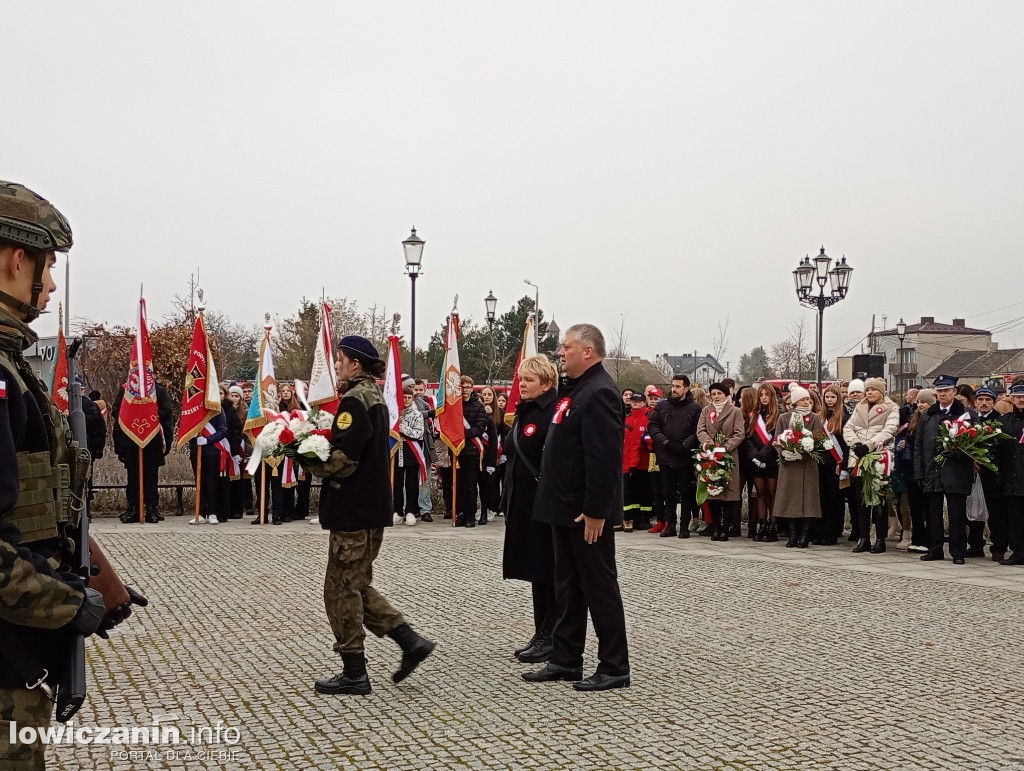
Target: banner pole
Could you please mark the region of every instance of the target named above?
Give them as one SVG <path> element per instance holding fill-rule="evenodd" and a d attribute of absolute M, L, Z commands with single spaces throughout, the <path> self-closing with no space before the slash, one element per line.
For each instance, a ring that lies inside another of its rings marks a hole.
<path fill-rule="evenodd" d="M 452 450 L 451 454 L 452 458 L 452 528 L 456 527 L 457 515 L 458 508 L 457 503 L 458 496 L 457 495 L 457 470 L 458 466 L 456 454 Z"/>
<path fill-rule="evenodd" d="M 139 519 L 139 524 L 144 524 L 144 494 L 143 496 L 144 480 L 143 447 L 139 445 L 138 450 L 139 473 L 138 477 L 139 481 L 138 487 Z"/>
<path fill-rule="evenodd" d="M 266 476 L 267 462 L 263 459 L 260 466 L 260 482 L 261 486 L 260 493 L 260 524 L 265 526 L 266 502 L 266 498 L 268 483 L 269 481 Z"/>
<path fill-rule="evenodd" d="M 202 467 L 202 448 L 197 445 L 196 450 L 196 486 L 195 509 L 195 524 L 199 524 L 200 514 L 201 479 Z"/>

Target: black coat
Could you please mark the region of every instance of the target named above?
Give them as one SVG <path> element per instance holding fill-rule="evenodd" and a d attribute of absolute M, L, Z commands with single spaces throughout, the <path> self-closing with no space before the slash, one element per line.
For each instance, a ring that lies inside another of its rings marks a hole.
<path fill-rule="evenodd" d="M 1003 498 L 1002 485 L 999 472 L 991 470 L 983 466 L 979 466 L 978 474 L 986 500 L 997 500 Z M 1000 413 L 993 410 L 989 415 L 983 418 L 976 410 L 972 410 L 972 421 L 976 424 L 993 422 L 1000 424 Z M 990 455 L 998 468 L 1000 447 L 998 446 L 1004 442 L 997 442 L 995 446 L 991 446 Z"/>
<path fill-rule="evenodd" d="M 756 423 L 760 414 L 745 419 L 748 431 L 747 436 L 741 448 L 741 458 L 744 453 L 750 460 L 756 459 L 765 464 L 767 469 L 778 468 L 778 456 L 772 443 L 764 443 L 755 428 L 751 433 L 750 427 Z M 767 426 L 773 437 L 776 432 L 773 427 Z M 752 467 L 757 471 L 757 467 Z"/>
<path fill-rule="evenodd" d="M 244 435 L 242 422 L 238 414 L 236 409 L 230 399 L 226 399 L 221 402 L 222 412 L 226 419 L 227 436 L 231 451 L 233 455 L 242 455 Z"/>
<path fill-rule="evenodd" d="M 219 464 L 220 456 L 220 450 L 216 444 L 228 436 L 228 425 L 224 410 L 215 415 L 209 420 L 209 425 L 212 429 L 213 433 L 207 436 L 204 432 L 189 440 L 188 447 L 190 458 L 194 458 L 198 447 L 197 440 L 199 436 L 204 436 L 208 442 L 203 446 L 203 463 L 215 462 Z M 229 414 L 234 414 L 232 410 Z"/>
<path fill-rule="evenodd" d="M 463 416 L 467 427 L 465 433 L 465 445 L 459 455 L 460 463 L 471 462 L 470 458 L 476 458 L 475 462 L 479 464 L 479 451 L 474 440 L 479 439 L 484 442 L 483 465 L 487 467 L 496 467 L 497 453 L 497 433 L 493 421 L 486 411 L 477 393 L 473 392 L 469 399 L 463 401 Z"/>
<path fill-rule="evenodd" d="M 534 520 L 533 514 L 538 481 L 534 473 L 541 470 L 544 445 L 558 399 L 557 389 L 552 389 L 532 401 L 521 401 L 517 407 L 515 422 L 505 438 L 504 449 L 507 459 L 502 505 L 506 514 L 503 559 L 503 577 L 541 583 L 553 583 L 554 560 L 550 525 Z M 524 458 L 534 468 L 528 469 Z"/>
<path fill-rule="evenodd" d="M 659 466 L 678 468 L 690 467 L 694 462 L 693 451 L 698 447 L 697 428 L 702 409 L 694 400 L 692 392 L 688 391 L 683 399 L 677 400 L 670 397 L 659 401 L 649 417 L 648 432 L 652 439 Z"/>
<path fill-rule="evenodd" d="M 621 415 L 621 398 L 614 381 L 599 362 L 576 379 L 564 378 L 559 389 L 559 399 L 549 430 L 544 450 L 541 479 L 534 510 L 536 519 L 554 526 L 583 527 L 584 522 L 574 522 L 581 515 L 608 520 L 609 526 L 623 522 L 623 488 L 622 465 L 624 425 Z"/>
<path fill-rule="evenodd" d="M 1000 472 L 1000 478 L 1003 495 L 1013 497 L 1024 497 L 1024 445 L 1020 444 L 1024 433 L 1024 410 L 1015 409 L 1011 412 L 1000 417 L 1003 432 L 1009 435 L 1010 439 L 998 441 L 995 455 Z"/>
<path fill-rule="evenodd" d="M 321 527 L 327 530 L 354 531 L 387 527 L 392 524 L 392 488 L 388 442 L 390 431 L 388 411 L 379 388 L 371 375 L 363 374 L 351 380 L 338 408 L 332 430 L 330 459 L 323 463 L 302 463 L 324 480 L 320 497 L 319 516 Z"/>
<path fill-rule="evenodd" d="M 940 415 L 940 408 L 937 402 L 920 418 L 915 434 L 914 461 L 914 477 L 924 493 L 941 493 L 969 495 L 974 482 L 973 461 L 963 453 L 955 452 L 942 464 L 937 463 L 936 458 L 939 454 L 938 435 L 940 425 L 943 419 Z M 954 400 L 945 419 L 954 420 L 967 411 L 959 401 Z"/>
<path fill-rule="evenodd" d="M 88 451 L 94 461 L 102 458 L 106 443 L 107 435 L 106 422 L 101 411 L 94 401 L 83 395 L 81 402 L 86 425 Z"/>

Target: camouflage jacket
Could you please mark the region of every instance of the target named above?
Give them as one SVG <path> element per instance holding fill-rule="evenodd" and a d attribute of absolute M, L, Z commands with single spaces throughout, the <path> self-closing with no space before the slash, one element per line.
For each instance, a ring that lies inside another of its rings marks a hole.
<path fill-rule="evenodd" d="M 54 635 L 51 631 L 64 627 L 74 620 L 84 600 L 83 584 L 72 572 L 61 570 L 61 555 L 56 538 L 23 545 L 20 530 L 8 520 L 20 493 L 18 458 L 20 453 L 51 451 L 56 438 L 45 417 L 48 396 L 21 352 L 37 339 L 27 326 L 0 308 L 0 635 L 10 633 L 9 625 L 14 625 L 26 646 L 38 653 L 42 666 L 49 667 L 61 635 Z M 0 685 L 18 682 L 0 647 Z"/>

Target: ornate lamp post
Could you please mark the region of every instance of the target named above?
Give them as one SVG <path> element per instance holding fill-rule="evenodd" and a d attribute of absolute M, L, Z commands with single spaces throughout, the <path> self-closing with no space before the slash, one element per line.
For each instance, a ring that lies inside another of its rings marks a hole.
<path fill-rule="evenodd" d="M 493 371 L 497 357 L 493 331 L 496 318 L 496 307 L 498 300 L 490 290 L 488 296 L 484 299 L 486 311 L 486 318 L 489 329 L 489 333 L 492 350 L 492 356 L 488 372 L 488 383 L 492 382 L 493 378 Z"/>
<path fill-rule="evenodd" d="M 415 378 L 416 354 L 415 340 L 416 286 L 416 280 L 420 274 L 422 257 L 425 241 L 417 236 L 415 227 L 413 227 L 410 236 L 402 242 L 404 252 L 406 271 L 411 280 L 411 309 L 410 332 L 411 363 L 410 372 L 411 377 Z"/>
<path fill-rule="evenodd" d="M 820 392 L 822 377 L 822 359 L 823 317 L 824 309 L 844 299 L 848 291 L 853 268 L 846 264 L 845 255 L 835 266 L 830 268 L 833 259 L 825 254 L 824 247 L 821 247 L 820 253 L 812 260 L 807 256 L 800 262 L 797 269 L 792 272 L 798 301 L 802 304 L 817 309 L 818 313 L 816 356 L 816 380 Z M 814 294 L 812 285 L 816 282 L 818 286 L 818 293 Z M 828 283 L 831 290 L 826 295 L 825 288 Z"/>
<path fill-rule="evenodd" d="M 903 352 L 904 341 L 906 336 L 907 326 L 902 317 L 896 326 L 897 335 L 899 347 L 898 346 L 899 373 L 896 391 L 902 391 L 904 387 L 903 378 L 903 371 L 904 367 Z"/>

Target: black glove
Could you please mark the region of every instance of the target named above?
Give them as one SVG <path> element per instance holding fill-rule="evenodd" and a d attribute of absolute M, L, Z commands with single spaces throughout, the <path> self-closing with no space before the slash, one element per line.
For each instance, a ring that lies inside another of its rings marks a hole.
<path fill-rule="evenodd" d="M 104 616 L 104 602 L 102 594 L 94 589 L 85 588 L 85 598 L 72 624 L 73 630 L 89 637 L 99 628 Z"/>
<path fill-rule="evenodd" d="M 129 596 L 129 602 L 119 606 L 105 615 L 96 634 L 104 639 L 109 639 L 107 632 L 116 626 L 122 623 L 132 615 L 132 604 L 144 607 L 148 605 L 148 599 L 129 586 L 124 586 Z"/>
<path fill-rule="evenodd" d="M 865 443 L 857 443 L 853 449 L 855 454 L 858 458 L 862 458 L 871 451 Z"/>

